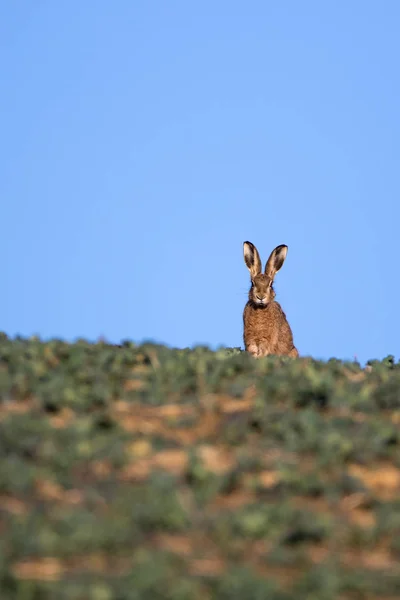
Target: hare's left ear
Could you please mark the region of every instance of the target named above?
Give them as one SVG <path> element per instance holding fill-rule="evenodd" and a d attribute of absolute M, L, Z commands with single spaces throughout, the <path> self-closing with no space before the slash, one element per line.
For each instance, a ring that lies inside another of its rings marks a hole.
<path fill-rule="evenodd" d="M 287 254 L 288 248 L 286 245 L 278 245 L 272 252 L 266 264 L 265 269 L 265 274 L 269 276 L 272 279 L 274 279 L 275 275 L 281 268 L 285 260 Z"/>

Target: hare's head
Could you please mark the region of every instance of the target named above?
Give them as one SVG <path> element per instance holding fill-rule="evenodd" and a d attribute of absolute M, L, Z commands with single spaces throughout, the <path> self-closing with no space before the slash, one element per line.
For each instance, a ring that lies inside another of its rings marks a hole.
<path fill-rule="evenodd" d="M 285 245 L 279 245 L 273 250 L 266 264 L 264 273 L 261 272 L 262 268 L 260 256 L 255 246 L 250 242 L 246 241 L 244 244 L 244 260 L 250 272 L 251 278 L 251 287 L 249 293 L 249 300 L 254 304 L 260 307 L 265 306 L 275 298 L 275 292 L 273 288 L 273 283 L 275 275 L 282 266 L 287 254 L 288 247 Z"/>

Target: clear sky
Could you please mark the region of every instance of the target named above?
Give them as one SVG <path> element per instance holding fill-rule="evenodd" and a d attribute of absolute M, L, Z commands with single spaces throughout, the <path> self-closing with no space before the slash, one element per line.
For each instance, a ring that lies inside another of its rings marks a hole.
<path fill-rule="evenodd" d="M 318 358 L 381 358 L 390 353 L 400 356 L 399 296 L 400 142 L 400 3 L 396 0 L 291 0 L 283 1 L 181 0 L 16 0 L 2 3 L 0 10 L 0 171 L 2 279 L 0 329 L 11 335 L 95 339 L 101 335 L 114 342 L 152 340 L 180 347 L 203 343 L 212 346 L 242 346 L 242 314 L 250 279 L 243 260 L 242 241 L 249 240 L 258 246 L 264 263 L 273 247 L 284 242 L 289 248 L 287 259 L 276 279 L 277 299 L 287 314 L 300 353 Z"/>

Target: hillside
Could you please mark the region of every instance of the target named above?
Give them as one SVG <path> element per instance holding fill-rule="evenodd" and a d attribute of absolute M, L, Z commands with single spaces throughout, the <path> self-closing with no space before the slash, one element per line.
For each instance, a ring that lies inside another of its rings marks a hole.
<path fill-rule="evenodd" d="M 204 348 L 174 350 L 154 345 L 137 346 L 127 342 L 121 348 L 101 343 L 25 340 L 0 338 L 0 600 L 265 600 L 371 600 L 399 598 L 400 582 L 400 366 L 390 357 L 364 371 L 357 363 L 269 358 L 255 360 L 237 349 L 214 352 Z"/>

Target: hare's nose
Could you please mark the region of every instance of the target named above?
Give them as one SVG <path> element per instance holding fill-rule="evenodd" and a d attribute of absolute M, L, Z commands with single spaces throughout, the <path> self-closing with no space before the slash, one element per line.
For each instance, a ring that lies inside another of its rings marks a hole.
<path fill-rule="evenodd" d="M 262 296 L 256 295 L 256 298 L 259 300 L 264 300 L 265 296 Z"/>

